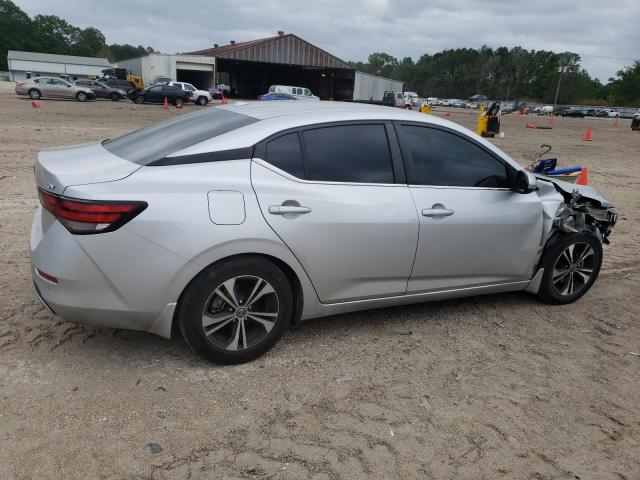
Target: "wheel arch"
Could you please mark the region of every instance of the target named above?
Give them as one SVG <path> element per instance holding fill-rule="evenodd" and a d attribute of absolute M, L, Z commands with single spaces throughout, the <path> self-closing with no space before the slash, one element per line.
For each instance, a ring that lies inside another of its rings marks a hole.
<path fill-rule="evenodd" d="M 312 304 L 317 300 L 315 291 L 304 271 L 298 266 L 292 266 L 290 259 L 286 260 L 273 252 L 257 251 L 247 251 L 227 254 L 207 263 L 198 261 L 196 269 L 194 264 L 185 272 L 178 276 L 182 279 L 181 285 L 176 288 L 178 293 L 174 305 L 170 312 L 163 311 L 148 331 L 167 337 L 175 337 L 179 332 L 175 318 L 185 293 L 194 280 L 206 269 L 221 263 L 235 259 L 253 257 L 258 257 L 269 261 L 276 265 L 286 276 L 291 286 L 294 297 L 294 308 L 291 322 L 293 326 L 301 320 L 306 302 Z"/>

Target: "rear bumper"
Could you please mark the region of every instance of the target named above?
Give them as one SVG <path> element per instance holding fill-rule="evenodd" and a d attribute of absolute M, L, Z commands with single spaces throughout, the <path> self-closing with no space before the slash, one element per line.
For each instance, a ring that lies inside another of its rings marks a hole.
<path fill-rule="evenodd" d="M 32 276 L 36 295 L 47 308 L 65 320 L 75 323 L 99 327 L 159 332 L 153 326 L 166 309 L 166 305 L 178 300 L 167 294 L 167 285 L 184 264 L 184 259 L 122 228 L 114 232 L 94 235 L 77 236 L 70 233 L 46 211 L 40 207 L 33 221 L 30 241 Z M 56 278 L 57 284 L 39 275 L 37 269 Z"/>

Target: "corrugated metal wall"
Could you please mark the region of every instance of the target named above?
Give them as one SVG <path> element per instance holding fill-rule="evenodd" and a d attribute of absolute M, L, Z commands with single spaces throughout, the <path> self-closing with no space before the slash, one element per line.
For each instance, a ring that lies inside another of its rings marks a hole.
<path fill-rule="evenodd" d="M 142 61 L 141 57 L 136 57 L 138 58 L 133 58 L 125 60 L 119 61 L 115 64 L 116 67 L 121 68 L 126 68 L 127 72 L 137 76 L 142 76 Z"/>
<path fill-rule="evenodd" d="M 353 100 L 370 101 L 368 100 L 378 101 L 382 100 L 385 91 L 403 92 L 403 82 L 356 71 L 353 95 Z"/>
<path fill-rule="evenodd" d="M 348 64 L 297 37 L 291 35 L 287 35 L 269 42 L 247 47 L 238 51 L 220 55 L 220 58 L 226 58 L 247 61 L 284 64 L 331 68 L 351 68 Z"/>

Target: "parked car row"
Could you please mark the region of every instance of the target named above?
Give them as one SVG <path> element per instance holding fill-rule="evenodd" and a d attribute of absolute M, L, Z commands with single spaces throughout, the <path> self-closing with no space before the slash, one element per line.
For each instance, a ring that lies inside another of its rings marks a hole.
<path fill-rule="evenodd" d="M 477 108 L 478 104 L 474 102 L 469 102 L 464 100 L 458 99 L 441 99 L 434 97 L 428 97 L 427 100 L 427 104 L 434 106 L 439 106 L 461 108 Z"/>
<path fill-rule="evenodd" d="M 552 115 L 568 117 L 575 117 L 582 118 L 586 116 L 616 118 L 620 117 L 620 113 L 616 109 L 610 108 L 597 109 L 593 108 L 586 108 L 563 106 L 555 106 L 547 105 L 540 107 L 535 107 L 534 112 L 541 115 Z"/>
<path fill-rule="evenodd" d="M 66 79 L 54 77 L 38 77 L 16 82 L 15 91 L 18 95 L 26 95 L 33 100 L 38 100 L 42 98 L 74 98 L 81 102 L 98 98 L 108 99 L 115 101 L 130 99 L 138 104 L 149 103 L 163 103 L 166 98 L 169 103 L 178 106 L 190 101 L 203 106 L 208 104 L 214 97 L 209 91 L 199 90 L 189 83 L 171 81 L 163 83 L 157 83 L 144 88 L 132 88 L 127 81 L 114 78 L 105 78 L 93 80 L 84 79 L 73 82 Z"/>

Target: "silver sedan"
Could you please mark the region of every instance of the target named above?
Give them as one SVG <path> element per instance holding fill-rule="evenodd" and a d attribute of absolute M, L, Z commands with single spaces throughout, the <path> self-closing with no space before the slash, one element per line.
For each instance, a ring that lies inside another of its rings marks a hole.
<path fill-rule="evenodd" d="M 45 305 L 62 318 L 82 324 L 147 331 L 167 338 L 179 331 L 192 348 L 210 361 L 239 364 L 267 352 L 293 322 L 352 311 L 482 294 L 525 290 L 554 305 L 573 302 L 589 291 L 601 268 L 603 249 L 617 218 L 612 205 L 597 190 L 530 174 L 497 147 L 455 123 L 424 114 L 382 107 L 335 103 L 261 102 L 218 107 L 179 117 L 105 142 L 40 151 L 35 163 L 36 180 L 41 203 L 32 225 L 31 254 L 34 288 Z"/>
<path fill-rule="evenodd" d="M 42 98 L 74 98 L 80 102 L 84 102 L 95 98 L 94 91 L 86 87 L 76 85 L 61 78 L 51 77 L 37 77 L 16 82 L 15 91 L 18 95 L 26 95 L 35 100 Z"/>

